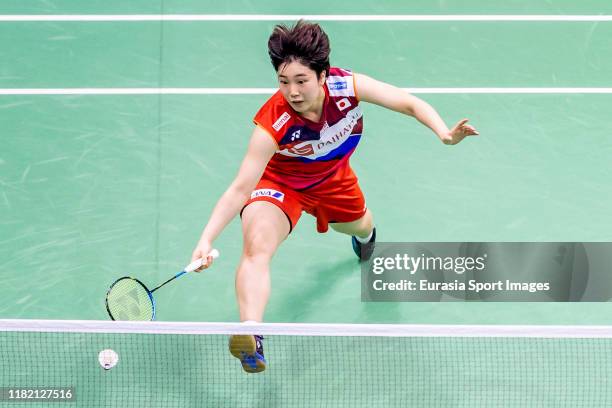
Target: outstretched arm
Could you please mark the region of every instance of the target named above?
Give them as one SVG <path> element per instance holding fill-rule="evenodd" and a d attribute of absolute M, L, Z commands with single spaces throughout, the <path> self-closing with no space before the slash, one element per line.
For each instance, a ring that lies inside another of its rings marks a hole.
<path fill-rule="evenodd" d="M 374 79 L 362 74 L 354 74 L 358 96 L 361 101 L 370 102 L 401 113 L 412 116 L 431 129 L 440 139 L 444 143 L 450 145 L 456 144 L 468 136 L 479 134 L 474 127 L 467 124 L 468 119 L 464 119 L 459 122 L 449 130 L 444 122 L 434 108 L 424 101 L 417 97 L 397 87 Z"/>
<path fill-rule="evenodd" d="M 212 243 L 226 226 L 239 212 L 262 176 L 267 164 L 277 149 L 277 145 L 270 135 L 260 127 L 256 127 L 252 135 L 247 152 L 243 160 L 237 175 L 233 181 L 218 201 L 213 211 L 197 245 L 192 254 L 192 261 L 204 257 L 212 250 Z M 213 260 L 209 256 L 206 263 L 197 271 L 207 268 Z"/>

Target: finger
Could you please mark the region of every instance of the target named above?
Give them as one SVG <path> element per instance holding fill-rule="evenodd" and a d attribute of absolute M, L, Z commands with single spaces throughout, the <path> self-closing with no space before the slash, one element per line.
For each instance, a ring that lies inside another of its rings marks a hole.
<path fill-rule="evenodd" d="M 468 119 L 463 119 L 459 121 L 455 126 L 457 128 L 461 127 L 466 123 L 468 122 Z"/>
<path fill-rule="evenodd" d="M 199 272 L 210 267 L 213 262 L 215 258 L 219 257 L 219 252 L 217 249 L 213 249 L 209 252 L 207 256 L 200 256 L 207 252 L 196 249 L 192 254 L 192 260 L 191 264 L 185 267 L 185 270 L 190 271 Z"/>
<path fill-rule="evenodd" d="M 213 256 L 209 255 L 204 260 L 202 264 L 202 265 L 195 271 L 200 272 L 210 267 L 213 261 Z"/>
<path fill-rule="evenodd" d="M 471 135 L 474 134 L 478 134 L 478 133 L 474 127 L 470 125 L 465 125 L 460 129 L 464 132 Z"/>
<path fill-rule="evenodd" d="M 185 266 L 183 270 L 187 272 L 197 272 L 201 269 L 202 263 L 201 259 L 199 256 L 199 252 L 195 252 L 194 254 L 194 258 L 189 265 Z"/>

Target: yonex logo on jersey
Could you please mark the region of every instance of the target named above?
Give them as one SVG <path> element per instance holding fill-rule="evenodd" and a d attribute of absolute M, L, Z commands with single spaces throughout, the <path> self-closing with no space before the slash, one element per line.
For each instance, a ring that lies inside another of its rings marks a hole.
<path fill-rule="evenodd" d="M 347 83 L 344 81 L 340 82 L 338 82 L 328 83 L 328 88 L 331 90 L 340 90 L 347 89 Z"/>
<path fill-rule="evenodd" d="M 274 130 L 279 131 L 286 122 L 290 119 L 290 115 L 286 112 L 284 112 L 276 121 L 272 126 Z"/>
<path fill-rule="evenodd" d="M 318 138 L 312 138 L 307 134 L 308 128 L 306 127 L 302 128 L 299 141 L 290 141 L 291 135 L 298 129 L 293 127 L 288 130 L 286 135 L 283 139 L 282 148 L 277 153 L 285 156 L 294 157 L 304 157 L 311 160 L 316 160 L 327 155 L 341 147 L 348 138 L 352 136 L 360 137 L 360 129 L 356 129 L 362 116 L 362 111 L 358 104 L 349 109 L 346 109 L 345 117 L 331 126 L 327 123 L 324 129 L 318 132 Z"/>
<path fill-rule="evenodd" d="M 251 195 L 251 199 L 253 199 L 257 197 L 270 197 L 275 199 L 281 202 L 283 202 L 284 198 L 284 193 L 271 189 L 257 189 L 259 190 L 254 190 Z"/>
<path fill-rule="evenodd" d="M 336 102 L 336 104 L 340 111 L 342 111 L 347 108 L 351 106 L 351 104 L 347 97 L 342 99 Z"/>

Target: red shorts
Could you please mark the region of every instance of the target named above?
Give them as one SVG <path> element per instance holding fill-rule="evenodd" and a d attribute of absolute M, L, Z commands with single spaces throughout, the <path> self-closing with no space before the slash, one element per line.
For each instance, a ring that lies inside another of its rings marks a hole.
<path fill-rule="evenodd" d="M 274 181 L 262 178 L 258 184 L 243 208 L 256 201 L 267 201 L 279 207 L 286 215 L 290 222 L 290 231 L 295 227 L 303 210 L 317 218 L 317 231 L 321 233 L 327 232 L 329 223 L 340 223 L 356 221 L 364 215 L 366 210 L 365 199 L 359 186 L 357 177 L 349 166 L 347 165 L 340 168 L 331 176 L 319 184 L 304 190 L 297 191 Z"/>

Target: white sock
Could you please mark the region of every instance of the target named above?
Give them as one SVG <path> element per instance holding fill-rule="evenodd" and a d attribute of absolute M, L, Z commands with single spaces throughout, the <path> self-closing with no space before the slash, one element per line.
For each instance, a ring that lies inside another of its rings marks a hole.
<path fill-rule="evenodd" d="M 369 242 L 372 237 L 374 229 L 373 228 L 369 235 L 365 238 L 362 238 L 358 236 L 355 236 L 355 237 L 359 242 L 364 244 Z"/>
<path fill-rule="evenodd" d="M 256 324 L 259 322 L 252 320 L 246 320 L 248 321 L 244 321 L 241 323 L 248 324 Z"/>

